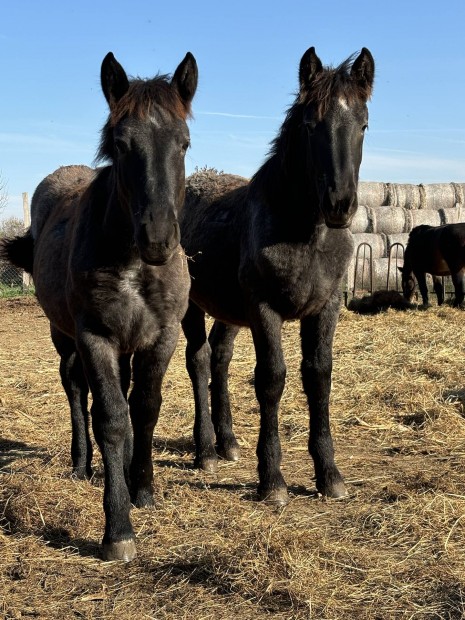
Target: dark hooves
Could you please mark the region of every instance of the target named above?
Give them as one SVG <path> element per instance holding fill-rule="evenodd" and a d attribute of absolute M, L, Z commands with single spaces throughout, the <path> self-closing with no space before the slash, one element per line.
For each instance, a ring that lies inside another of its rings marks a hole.
<path fill-rule="evenodd" d="M 133 505 L 137 508 L 150 508 L 155 506 L 155 503 L 152 492 L 148 491 L 138 491 L 135 495 L 131 496 L 131 501 Z"/>
<path fill-rule="evenodd" d="M 289 497 L 288 493 L 287 488 L 277 488 L 279 489 L 265 490 L 258 490 L 258 496 L 260 500 L 268 504 L 278 507 L 285 506 L 289 501 Z"/>
<path fill-rule="evenodd" d="M 217 471 L 218 462 L 216 456 L 214 457 L 207 457 L 195 459 L 194 466 L 199 469 L 207 473 L 216 473 Z"/>
<path fill-rule="evenodd" d="M 222 448 L 218 447 L 217 449 L 217 453 L 222 459 L 234 462 L 238 461 L 240 458 L 240 449 L 238 445 L 226 448 Z"/>
<path fill-rule="evenodd" d="M 320 489 L 318 489 L 321 494 L 329 498 L 336 499 L 346 497 L 348 494 L 346 487 L 343 481 L 341 480 L 325 486 Z"/>
<path fill-rule="evenodd" d="M 89 469 L 85 467 L 74 467 L 72 471 L 71 477 L 78 480 L 90 480 L 92 477 L 93 473 L 92 469 Z"/>
<path fill-rule="evenodd" d="M 134 538 L 110 543 L 103 543 L 102 549 L 103 561 L 117 561 L 131 562 L 136 556 L 136 548 L 135 541 Z"/>

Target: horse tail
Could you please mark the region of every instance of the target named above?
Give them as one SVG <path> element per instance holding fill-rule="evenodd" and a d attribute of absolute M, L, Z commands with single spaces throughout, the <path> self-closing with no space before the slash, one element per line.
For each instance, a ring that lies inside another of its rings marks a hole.
<path fill-rule="evenodd" d="M 10 238 L 5 238 L 0 241 L 0 260 L 4 260 L 32 275 L 33 267 L 33 253 L 34 243 L 33 238 L 29 230 L 24 235 L 20 235 Z"/>

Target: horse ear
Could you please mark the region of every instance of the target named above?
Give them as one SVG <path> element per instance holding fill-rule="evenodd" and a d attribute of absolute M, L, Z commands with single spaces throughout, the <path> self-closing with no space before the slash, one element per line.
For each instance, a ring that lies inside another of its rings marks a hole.
<path fill-rule="evenodd" d="M 129 88 L 129 82 L 125 71 L 115 58 L 112 52 L 109 52 L 102 61 L 101 72 L 101 84 L 103 92 L 108 103 L 111 109 L 116 104 L 127 91 Z"/>
<path fill-rule="evenodd" d="M 304 54 L 300 62 L 299 71 L 299 81 L 301 90 L 308 89 L 315 78 L 323 69 L 323 64 L 315 52 L 315 49 L 312 45 Z"/>
<path fill-rule="evenodd" d="M 375 65 L 373 57 L 369 50 L 367 48 L 363 47 L 360 54 L 353 63 L 351 70 L 351 75 L 356 82 L 363 91 L 366 99 L 368 99 L 371 95 L 374 79 L 375 69 Z"/>
<path fill-rule="evenodd" d="M 400 266 L 399 266 L 398 265 L 398 269 L 402 274 L 404 270 L 404 268 Z"/>
<path fill-rule="evenodd" d="M 188 52 L 177 68 L 170 83 L 177 89 L 177 90 L 187 107 L 192 100 L 196 91 L 198 80 L 198 70 L 195 58 L 190 52 Z"/>

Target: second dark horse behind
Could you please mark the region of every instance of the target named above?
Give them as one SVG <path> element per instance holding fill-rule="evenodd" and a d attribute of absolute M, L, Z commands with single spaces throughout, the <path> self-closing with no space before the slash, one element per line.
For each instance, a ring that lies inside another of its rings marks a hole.
<path fill-rule="evenodd" d="M 286 371 L 281 342 L 282 321 L 300 320 L 302 354 L 301 373 L 310 413 L 309 451 L 314 461 L 317 490 L 326 496 L 339 497 L 346 494 L 346 487 L 335 463 L 329 418 L 333 339 L 341 302 L 341 284 L 353 251 L 353 241 L 348 227 L 357 208 L 357 190 L 364 134 L 368 124 L 367 102 L 371 95 L 374 78 L 374 59 L 365 47 L 355 59 L 350 58 L 336 68 L 324 67 L 312 46 L 302 57 L 299 70 L 299 91 L 273 144 L 269 157 L 249 182 L 240 177 L 201 170 L 188 179 L 181 231 L 192 278 L 190 304 L 182 325 L 187 339 L 186 359 L 195 394 L 195 418 L 196 464 L 206 470 L 215 470 L 218 455 L 235 461 L 239 455 L 239 447 L 233 432 L 227 382 L 228 366 L 232 356 L 234 339 L 241 325 L 251 327 L 256 354 L 255 385 L 261 419 L 258 447 L 259 497 L 276 504 L 287 503 L 287 486 L 280 470 L 281 450 L 278 432 L 278 408 L 285 382 Z M 205 312 L 217 319 L 207 340 L 205 325 Z M 211 356 L 211 415 L 207 404 Z"/>
<path fill-rule="evenodd" d="M 415 278 L 416 278 L 424 306 L 429 306 L 428 288 L 426 278 L 427 273 L 432 275 L 434 288 L 439 306 L 444 302 L 444 288 L 441 277 L 451 275 L 455 293 L 454 306 L 462 308 L 465 295 L 465 223 L 456 223 L 439 226 L 420 225 L 413 228 L 410 233 L 404 257 L 404 266 L 399 268 L 402 274 L 402 287 L 404 296 L 408 301 L 412 301 L 415 291 Z"/>
<path fill-rule="evenodd" d="M 111 162 L 97 171 L 81 165 L 64 167 L 51 174 L 39 184 L 31 203 L 31 232 L 3 245 L 3 254 L 12 262 L 32 272 L 38 299 L 50 322 L 53 342 L 61 358 L 60 373 L 70 403 L 73 426 L 72 458 L 75 473 L 81 477 L 91 474 L 91 446 L 87 426 L 87 403 L 89 386 L 92 394 L 92 422 L 95 437 L 102 454 L 105 474 L 104 507 L 106 520 L 103 541 L 104 559 L 132 560 L 136 552 L 133 529 L 129 517 L 131 500 L 137 507 L 153 504 L 151 451 L 153 433 L 161 403 L 161 383 L 178 338 L 180 322 L 188 303 L 189 278 L 185 256 L 181 248 L 178 216 L 184 202 L 185 182 L 184 156 L 189 143 L 189 131 L 186 122 L 197 84 L 197 64 L 189 52 L 169 80 L 165 75 L 148 80 L 129 80 L 121 66 L 110 52 L 101 64 L 101 84 L 110 109 L 109 119 L 102 130 L 99 158 Z M 131 374 L 130 362 L 132 353 L 133 388 L 129 397 L 129 413 L 133 429 L 134 449 L 132 453 L 127 396 Z"/>

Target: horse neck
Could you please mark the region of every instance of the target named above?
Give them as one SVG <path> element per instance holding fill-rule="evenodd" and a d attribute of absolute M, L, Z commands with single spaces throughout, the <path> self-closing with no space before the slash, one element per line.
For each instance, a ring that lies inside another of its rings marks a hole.
<path fill-rule="evenodd" d="M 132 258 L 135 252 L 134 233 L 133 224 L 131 219 L 129 206 L 118 186 L 115 170 L 112 165 L 102 171 L 95 188 L 95 193 L 92 201 L 96 216 L 100 221 L 100 226 L 104 244 L 111 249 L 113 254 L 116 253 L 120 256 L 122 260 Z"/>
<path fill-rule="evenodd" d="M 292 221 L 296 229 L 313 231 L 317 225 L 322 224 L 324 220 L 319 208 L 319 199 L 312 165 L 307 153 L 300 148 L 298 141 L 290 142 L 286 145 L 281 145 L 279 141 L 282 137 L 275 142 L 275 151 L 263 165 L 252 179 L 251 184 L 252 192 L 259 193 L 262 199 L 276 216 L 281 217 L 287 222 Z"/>

